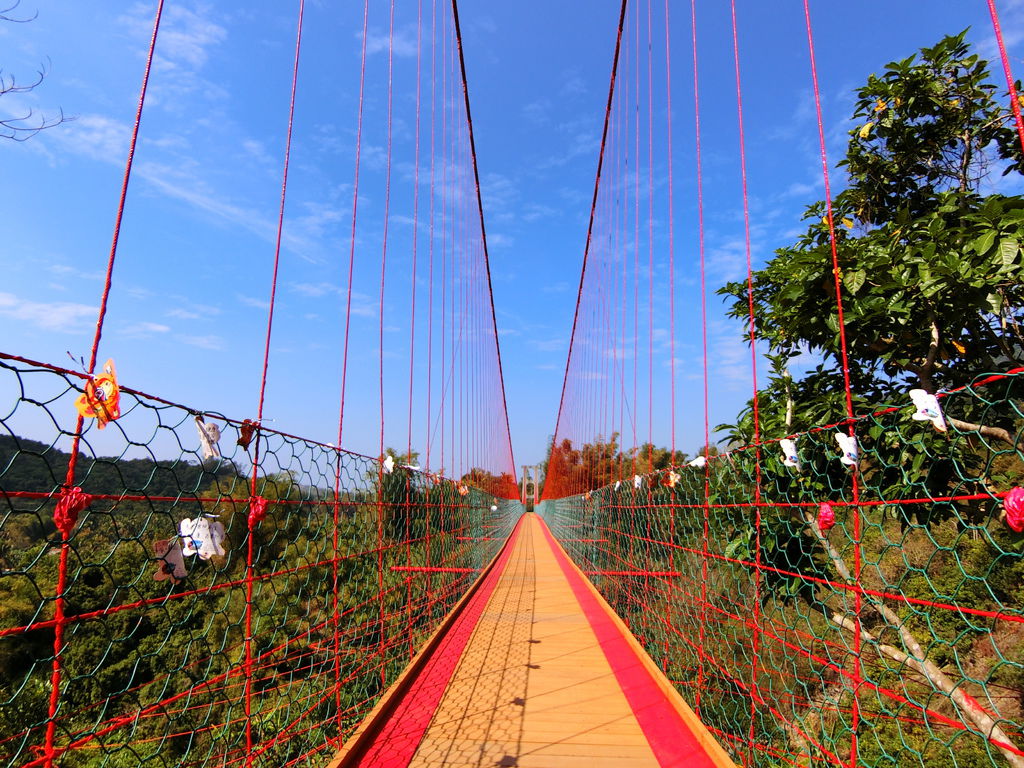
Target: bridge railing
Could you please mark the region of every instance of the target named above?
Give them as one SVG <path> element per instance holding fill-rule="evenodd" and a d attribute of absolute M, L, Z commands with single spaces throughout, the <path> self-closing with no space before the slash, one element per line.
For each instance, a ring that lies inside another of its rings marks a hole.
<path fill-rule="evenodd" d="M 0 760 L 5 765 L 85 766 L 322 765 L 364 716 L 497 550 L 521 506 L 461 483 L 121 388 L 119 418 L 101 431 L 87 421 L 70 484 L 66 482 L 76 411 L 86 376 L 6 356 L 0 359 Z M 203 449 L 203 430 L 214 451 Z"/>
<path fill-rule="evenodd" d="M 793 435 L 799 466 L 787 466 L 779 441 L 730 450 L 693 466 L 675 467 L 546 504 L 543 511 L 557 536 L 741 765 L 981 766 L 1024 765 L 1024 490 L 1024 371 L 979 377 L 973 385 L 939 396 L 947 431 L 913 418 L 914 409 L 902 404 L 854 420 L 859 449 L 857 465 L 843 463 L 835 435 L 846 423 Z"/>

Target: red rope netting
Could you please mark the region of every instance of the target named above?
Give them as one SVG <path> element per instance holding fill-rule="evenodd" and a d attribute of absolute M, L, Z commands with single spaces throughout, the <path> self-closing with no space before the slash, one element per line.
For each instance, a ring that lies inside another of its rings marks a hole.
<path fill-rule="evenodd" d="M 982 193 L 931 188 L 947 206 L 960 193 L 960 207 L 919 235 L 906 229 L 930 209 L 903 210 L 891 225 L 858 196 L 857 158 L 883 156 L 895 122 L 935 125 L 935 116 L 906 117 L 898 89 L 933 64 L 953 83 L 975 66 L 963 38 L 952 37 L 870 82 L 850 133 L 849 188 L 833 194 L 810 3 L 791 22 L 808 44 L 801 55 L 813 98 L 809 128 L 821 160 L 823 201 L 808 207 L 809 234 L 797 245 L 764 255 L 764 200 L 750 194 L 768 161 L 747 151 L 778 128 L 754 93 L 759 123 L 744 117 L 751 69 L 786 65 L 757 62 L 744 42 L 743 5 L 712 9 L 693 1 L 681 20 L 667 2 L 622 3 L 590 224 L 557 425 L 549 456 L 542 509 L 553 531 L 740 765 L 1024 765 L 1024 612 L 1024 368 L 1019 336 L 1021 261 L 1016 258 L 1024 234 L 1008 223 L 985 250 L 971 229 Z M 1007 301 L 940 317 L 965 289 L 922 291 L 925 276 L 905 292 L 921 305 L 921 346 L 913 348 L 915 327 L 903 331 L 896 286 L 887 290 L 893 316 L 871 325 L 887 269 L 913 255 L 939 259 L 945 248 L 961 273 L 975 250 L 991 292 L 1009 291 Z M 988 163 L 1007 167 L 1020 158 L 1018 93 L 990 2 L 1007 83 L 972 95 L 1002 133 L 980 141 Z M 708 298 L 709 281 L 724 261 L 746 265 L 721 291 L 731 303 L 725 317 Z M 687 20 L 693 78 L 683 87 L 671 68 L 674 39 Z M 725 99 L 708 100 L 704 92 L 711 77 L 736 84 L 729 132 L 722 131 Z M 692 145 L 681 149 L 678 94 L 692 87 Z M 715 434 L 712 419 L 739 383 L 746 396 L 731 395 L 742 412 Z M 970 312 L 991 328 L 998 352 L 985 358 Z M 992 195 L 987 204 L 1020 210 L 1019 198 Z M 722 340 L 729 319 L 748 349 Z M 686 199 L 679 167 L 693 169 Z M 906 360 L 889 351 L 888 343 L 907 344 Z M 870 255 L 885 247 L 893 253 L 873 265 Z M 716 175 L 706 175 L 709 144 Z M 710 120 L 723 135 L 707 135 Z"/>
<path fill-rule="evenodd" d="M 305 3 L 297 2 L 287 116 L 257 408 L 251 418 L 229 418 L 207 403 L 180 403 L 130 388 L 133 360 L 123 356 L 94 376 L 152 62 L 159 59 L 162 1 L 158 3 L 89 366 L 82 373 L 9 351 L 0 352 L 0 668 L 0 753 L 9 765 L 321 765 L 353 730 L 494 555 L 520 512 L 508 427 L 458 20 L 454 3 L 389 4 L 386 120 L 382 125 L 385 167 L 365 167 L 363 143 L 379 138 L 364 109 L 366 77 L 360 79 L 347 272 L 337 290 L 345 298 L 337 445 L 300 437 L 271 426 L 263 413 L 268 380 L 285 373 L 272 366 L 279 279 L 289 269 L 281 254 L 288 226 L 289 161 L 305 116 L 295 106 L 301 78 Z M 369 366 L 347 364 L 362 260 L 377 271 L 376 356 L 373 387 L 365 386 Z M 386 306 L 410 298 L 408 348 L 399 355 L 385 346 Z M 412 264 L 398 270 L 387 227 L 398 216 L 412 219 Z M 379 436 L 363 453 L 353 451 L 352 413 L 379 408 Z M 395 25 L 416 24 L 416 67 L 393 67 Z M 388 190 L 383 219 L 360 212 L 360 184 Z M 372 13 L 369 2 L 363 6 L 362 75 L 366 75 Z M 415 125 L 415 141 L 391 142 L 392 125 L 399 119 Z M 408 412 L 409 423 L 384 424 L 393 402 Z M 356 240 L 379 237 L 377 255 L 364 255 Z M 391 178 L 391 167 L 409 163 L 415 172 Z M 409 86 L 417 92 L 412 106 L 395 93 Z M 394 387 L 390 356 L 404 372 Z"/>

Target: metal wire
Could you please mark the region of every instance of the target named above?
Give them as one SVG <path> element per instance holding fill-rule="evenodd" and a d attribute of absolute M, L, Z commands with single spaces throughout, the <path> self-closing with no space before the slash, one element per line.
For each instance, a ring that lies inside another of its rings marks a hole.
<path fill-rule="evenodd" d="M 520 506 L 457 482 L 400 467 L 381 474 L 380 461 L 262 428 L 256 496 L 267 500 L 265 517 L 250 524 L 249 457 L 238 443 L 242 421 L 204 412 L 204 423 L 219 425 L 221 458 L 203 459 L 193 409 L 122 389 L 122 416 L 101 432 L 90 426 L 83 434 L 75 481 L 90 501 L 70 534 L 61 683 L 55 720 L 55 760 L 62 766 L 169 765 L 320 765 L 352 730 L 475 578 L 508 533 Z M 0 359 L 0 391 L 9 405 L 0 417 L 0 745 L 6 765 L 42 765 L 55 621 L 53 607 L 60 536 L 53 519 L 67 464 L 70 433 L 60 428 L 85 382 L 74 372 L 8 358 Z M 178 582 L 153 578 L 173 566 L 173 556 L 157 557 L 156 541 L 182 544 L 181 520 L 203 518 L 224 525 L 223 556 L 181 558 L 188 573 Z M 246 561 L 250 538 L 253 546 L 252 665 L 245 664 Z M 247 684 L 253 689 L 252 750 L 246 750 L 243 692 Z M 22 438 L 23 434 L 45 435 L 47 442 Z M 335 497 L 335 475 L 340 465 L 340 493 Z"/>

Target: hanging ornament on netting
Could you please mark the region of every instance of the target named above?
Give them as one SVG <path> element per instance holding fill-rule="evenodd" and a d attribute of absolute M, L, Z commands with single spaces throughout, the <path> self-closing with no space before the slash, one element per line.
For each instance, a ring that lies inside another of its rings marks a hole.
<path fill-rule="evenodd" d="M 835 438 L 842 452 L 841 462 L 846 465 L 856 467 L 859 462 L 859 447 L 856 437 L 840 432 L 835 432 Z"/>
<path fill-rule="evenodd" d="M 459 482 L 457 488 L 459 495 L 464 497 L 468 495 L 469 491 L 468 486 L 464 483 Z"/>
<path fill-rule="evenodd" d="M 268 500 L 259 496 L 255 496 L 250 499 L 250 507 L 248 515 L 249 528 L 253 528 L 266 517 Z"/>
<path fill-rule="evenodd" d="M 81 416 L 88 418 L 96 418 L 98 429 L 104 429 L 108 422 L 118 419 L 121 415 L 119 402 L 120 392 L 117 380 L 115 367 L 112 359 L 108 359 L 104 366 L 103 372 L 96 376 L 89 379 L 85 384 L 83 393 L 75 401 L 76 409 Z"/>
<path fill-rule="evenodd" d="M 192 519 L 186 518 L 179 522 L 179 534 L 181 538 L 181 547 L 183 555 L 188 556 L 198 555 L 201 560 L 208 560 L 213 556 L 222 557 L 226 554 L 223 544 L 225 533 L 223 525 L 217 521 L 213 521 L 203 516 Z"/>
<path fill-rule="evenodd" d="M 698 468 L 702 468 L 706 466 L 707 460 L 706 456 L 701 455 L 688 462 L 688 466 Z"/>
<path fill-rule="evenodd" d="M 62 533 L 64 538 L 68 538 L 78 520 L 79 514 L 87 508 L 92 502 L 92 496 L 83 492 L 80 487 L 63 487 L 54 509 L 54 522 L 58 530 Z"/>
<path fill-rule="evenodd" d="M 395 463 L 393 455 L 388 455 L 383 459 L 382 466 L 384 474 L 390 474 L 393 472 Z"/>
<path fill-rule="evenodd" d="M 218 443 L 220 436 L 220 427 L 215 423 L 209 423 L 205 422 L 202 414 L 195 415 L 195 421 L 199 435 L 204 460 L 217 459 L 221 458 L 221 454 Z"/>
<path fill-rule="evenodd" d="M 614 491 L 618 491 L 621 485 L 621 481 L 617 480 L 614 485 Z"/>
<path fill-rule="evenodd" d="M 1006 523 L 1011 529 L 1018 533 L 1024 532 L 1024 488 L 1018 486 L 1014 488 L 1008 493 L 1003 502 L 1004 512 L 1003 516 Z"/>
<path fill-rule="evenodd" d="M 245 450 L 248 451 L 254 435 L 257 426 L 255 421 L 246 418 L 239 427 L 239 436 L 236 443 Z"/>
<path fill-rule="evenodd" d="M 638 475 L 634 475 L 633 480 L 633 485 L 634 489 L 640 489 L 643 484 L 643 480 L 642 476 Z"/>
<path fill-rule="evenodd" d="M 493 512 L 497 512 L 498 508 L 496 504 L 492 504 L 490 507 L 490 511 Z"/>
<path fill-rule="evenodd" d="M 786 438 L 780 440 L 779 444 L 783 454 L 783 462 L 784 466 L 795 468 L 799 472 L 802 468 L 796 449 L 795 441 L 791 439 Z"/>
<path fill-rule="evenodd" d="M 661 482 L 664 487 L 674 488 L 679 481 L 681 476 L 676 471 L 670 470 L 661 477 Z"/>
<path fill-rule="evenodd" d="M 173 584 L 178 584 L 187 577 L 187 571 L 184 560 L 184 556 L 180 542 L 176 540 L 156 540 L 154 544 L 155 557 L 158 561 L 158 567 L 152 578 L 159 581 L 171 580 Z"/>
<path fill-rule="evenodd" d="M 817 519 L 818 526 L 822 534 L 827 534 L 829 530 L 835 526 L 835 515 L 831 505 L 827 502 L 821 502 Z"/>
<path fill-rule="evenodd" d="M 915 410 L 911 418 L 917 421 L 931 421 L 936 430 L 944 433 L 947 429 L 945 420 L 937 396 L 929 393 L 922 389 L 911 389 L 910 394 Z"/>

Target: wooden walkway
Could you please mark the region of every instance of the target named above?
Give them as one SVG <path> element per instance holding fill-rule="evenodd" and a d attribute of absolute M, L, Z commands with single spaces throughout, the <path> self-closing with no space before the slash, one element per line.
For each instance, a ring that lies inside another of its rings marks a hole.
<path fill-rule="evenodd" d="M 589 582 L 564 553 L 540 518 L 532 514 L 523 517 L 503 549 L 404 674 L 336 757 L 330 768 L 439 768 L 443 766 L 554 768 L 724 767 L 734 765 Z"/>

